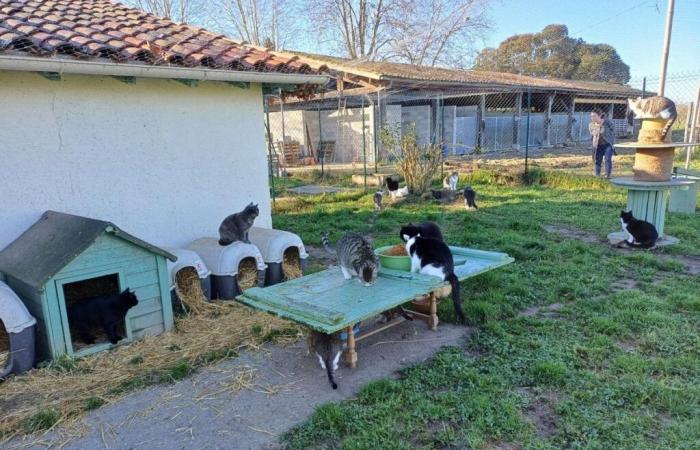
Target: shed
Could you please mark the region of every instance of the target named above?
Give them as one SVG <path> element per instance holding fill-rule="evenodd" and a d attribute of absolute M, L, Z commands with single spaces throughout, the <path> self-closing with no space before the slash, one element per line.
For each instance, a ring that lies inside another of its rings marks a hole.
<path fill-rule="evenodd" d="M 105 336 L 98 335 L 96 344 L 88 346 L 71 333 L 71 320 L 67 312 L 72 304 L 97 296 L 116 294 L 128 288 L 136 293 L 139 303 L 128 312 L 122 329 L 125 343 L 149 335 L 156 335 L 172 328 L 173 318 L 166 259 L 176 260 L 175 256 L 125 232 L 110 222 L 52 211 L 47 211 L 27 230 L 0 253 L 0 272 L 4 273 L 7 283 L 22 300 L 38 322 L 37 343 L 38 356 L 42 359 L 52 359 L 64 354 L 82 356 L 111 347 Z"/>

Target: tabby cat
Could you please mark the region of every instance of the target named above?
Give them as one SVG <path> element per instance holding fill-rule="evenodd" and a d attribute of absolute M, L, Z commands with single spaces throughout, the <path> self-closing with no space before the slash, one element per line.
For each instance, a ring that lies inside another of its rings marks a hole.
<path fill-rule="evenodd" d="M 128 310 L 137 305 L 139 301 L 134 293 L 128 289 L 119 294 L 99 296 L 80 301 L 70 306 L 68 310 L 69 324 L 85 344 L 95 344 L 94 328 L 102 328 L 106 334 L 111 344 L 116 344 L 124 338 L 119 334 L 118 329 L 124 322 Z"/>
<path fill-rule="evenodd" d="M 337 254 L 338 263 L 345 279 L 348 280 L 355 276 L 366 286 L 371 286 L 376 281 L 380 265 L 378 259 L 370 242 L 361 235 L 353 232 L 348 232 L 337 242 L 335 251 L 330 245 L 327 233 L 322 233 L 321 237 L 324 247 L 328 252 Z"/>
<path fill-rule="evenodd" d="M 374 204 L 377 211 L 381 210 L 381 206 L 383 194 L 383 191 L 376 191 L 373 197 Z"/>
<path fill-rule="evenodd" d="M 667 121 L 662 131 L 662 142 L 666 137 L 677 117 L 677 110 L 674 102 L 666 97 L 655 96 L 646 98 L 628 99 L 628 105 L 635 118 L 640 119 L 666 119 Z"/>
<path fill-rule="evenodd" d="M 248 236 L 249 230 L 252 226 L 259 213 L 258 205 L 251 202 L 241 212 L 229 215 L 223 221 L 219 228 L 220 239 L 218 244 L 225 246 L 237 241 L 242 241 L 246 243 L 250 243 Z"/>
<path fill-rule="evenodd" d="M 322 369 L 326 370 L 329 381 L 333 389 L 337 389 L 338 386 L 334 378 L 334 372 L 338 369 L 338 365 L 342 351 L 342 345 L 337 333 L 331 335 L 312 330 L 308 334 L 307 340 L 309 351 L 314 353 L 318 359 Z"/>

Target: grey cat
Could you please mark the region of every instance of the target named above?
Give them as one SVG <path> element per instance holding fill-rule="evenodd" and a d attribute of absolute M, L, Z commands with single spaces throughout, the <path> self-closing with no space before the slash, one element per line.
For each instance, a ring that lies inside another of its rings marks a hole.
<path fill-rule="evenodd" d="M 246 243 L 250 243 L 248 233 L 259 213 L 258 205 L 251 202 L 241 212 L 229 215 L 223 221 L 219 228 L 220 239 L 218 244 L 225 246 L 237 241 L 241 241 Z"/>
<path fill-rule="evenodd" d="M 314 330 L 310 330 L 307 340 L 309 352 L 313 352 L 317 357 L 321 366 L 327 373 L 328 379 L 333 389 L 337 389 L 337 385 L 334 379 L 334 372 L 338 369 L 338 365 L 342 351 L 342 345 L 337 333 L 331 335 L 319 332 Z"/>
<path fill-rule="evenodd" d="M 345 279 L 348 280 L 355 276 L 366 286 L 372 285 L 377 279 L 379 268 L 379 261 L 370 242 L 359 234 L 352 232 L 347 233 L 337 242 L 335 251 L 330 245 L 327 233 L 322 233 L 321 237 L 323 245 L 328 252 L 336 254 L 338 259 L 338 263 Z"/>

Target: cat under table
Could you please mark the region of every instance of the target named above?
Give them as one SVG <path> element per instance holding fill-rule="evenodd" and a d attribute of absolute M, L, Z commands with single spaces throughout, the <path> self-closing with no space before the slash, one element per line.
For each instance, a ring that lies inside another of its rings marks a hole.
<path fill-rule="evenodd" d="M 256 309 L 265 311 L 296 322 L 320 332 L 330 334 L 342 331 L 347 332 L 347 347 L 344 353 L 344 360 L 351 368 L 355 368 L 357 361 L 355 342 L 401 323 L 403 319 L 394 320 L 355 339 L 353 326 L 362 321 L 379 315 L 396 307 L 415 300 L 428 301 L 428 313 L 408 312 L 417 319 L 424 320 L 433 330 L 438 326 L 437 301 L 450 293 L 450 284 L 432 276 L 382 268 L 375 284 L 369 287 L 362 285 L 357 279 L 345 280 L 339 268 L 335 267 L 313 274 L 264 288 L 255 287 L 247 290 L 235 299 Z M 460 281 L 513 262 L 513 258 L 503 253 L 483 251 L 456 247 L 451 247 L 453 254 L 466 257 L 466 263 L 455 267 L 455 273 Z"/>

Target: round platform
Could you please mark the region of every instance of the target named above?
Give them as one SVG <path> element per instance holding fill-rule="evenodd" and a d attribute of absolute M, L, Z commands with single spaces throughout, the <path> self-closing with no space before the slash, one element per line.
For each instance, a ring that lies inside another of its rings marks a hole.
<path fill-rule="evenodd" d="M 631 190 L 651 190 L 674 189 L 686 189 L 695 183 L 695 181 L 691 180 L 672 179 L 665 181 L 638 181 L 631 177 L 618 177 L 610 180 L 611 183 L 617 186 Z"/>
<path fill-rule="evenodd" d="M 660 143 L 654 143 L 632 142 L 616 143 L 613 147 L 620 148 L 645 148 L 650 149 L 675 148 L 681 148 L 697 146 L 697 143 L 680 143 L 676 142 Z"/>
<path fill-rule="evenodd" d="M 609 233 L 607 237 L 610 244 L 613 245 L 618 245 L 622 243 L 626 238 L 626 234 L 622 231 L 615 232 Z M 664 235 L 657 240 L 656 245 L 657 247 L 677 244 L 679 241 L 678 239 L 672 236 Z M 635 248 L 634 246 L 630 248 Z"/>

